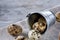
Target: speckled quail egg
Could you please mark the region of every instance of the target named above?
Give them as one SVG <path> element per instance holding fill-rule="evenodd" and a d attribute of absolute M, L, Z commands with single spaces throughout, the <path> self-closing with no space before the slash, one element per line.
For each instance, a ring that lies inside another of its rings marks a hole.
<path fill-rule="evenodd" d="M 56 16 L 56 21 L 60 22 L 60 12 L 58 12 L 54 15 Z"/>
<path fill-rule="evenodd" d="M 15 39 L 18 40 L 27 40 L 29 39 L 23 36 L 19 36 Z"/>
<path fill-rule="evenodd" d="M 28 36 L 30 40 L 37 40 L 41 37 L 40 33 L 36 30 L 31 30 L 30 32 L 29 30 Z"/>
<path fill-rule="evenodd" d="M 13 36 L 17 36 L 21 34 L 22 33 L 22 29 L 21 26 L 14 24 L 10 24 L 12 25 L 9 25 L 7 29 L 9 34 Z"/>
<path fill-rule="evenodd" d="M 45 32 L 46 30 L 46 25 L 44 23 L 40 23 L 36 22 L 35 24 L 34 22 L 33 29 L 38 30 L 41 34 Z"/>
<path fill-rule="evenodd" d="M 58 39 L 59 40 L 60 40 L 60 34 L 59 32 Z"/>

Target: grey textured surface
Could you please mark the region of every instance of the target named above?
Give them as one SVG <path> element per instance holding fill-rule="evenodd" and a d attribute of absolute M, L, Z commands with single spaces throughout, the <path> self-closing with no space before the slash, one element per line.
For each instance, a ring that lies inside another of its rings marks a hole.
<path fill-rule="evenodd" d="M 50 8 L 60 4 L 60 0 L 0 0 L 0 26 L 1 28 L 7 26 L 8 24 L 14 23 L 14 22 L 20 21 L 22 20 L 25 19 L 27 14 L 29 14 L 31 12 L 37 11 L 38 12 L 39 11 Z M 58 40 L 58 34 L 60 32 L 60 23 L 56 22 L 55 25 L 53 25 L 49 30 L 47 30 L 47 32 L 43 35 L 41 40 Z M 0 36 L 3 36 L 4 35 L 5 38 L 5 34 L 4 33 L 0 34 Z M 5 40 L 5 39 L 2 38 L 2 39 L 0 39 L 0 40 Z M 10 40 L 10 38 L 9 39 L 6 39 L 6 40 Z M 2 32 L 5 32 L 5 31 L 2 31 Z M 4 30 L 6 30 L 4 29 Z M 1 32 L 1 31 L 0 31 Z M 1 38 L 1 37 L 0 37 Z"/>
<path fill-rule="evenodd" d="M 60 4 L 60 1 L 58 0 L 0 0 L 0 27 L 3 27 L 11 23 L 19 21 L 25 18 L 27 14 L 34 11 L 38 11 L 50 8 Z"/>

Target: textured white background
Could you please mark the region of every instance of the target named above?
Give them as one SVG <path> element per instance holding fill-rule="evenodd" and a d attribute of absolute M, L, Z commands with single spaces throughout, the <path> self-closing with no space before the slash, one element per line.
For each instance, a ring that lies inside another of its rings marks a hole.
<path fill-rule="evenodd" d="M 0 26 L 1 28 L 7 26 L 7 25 L 18 21 L 22 21 L 21 20 L 26 18 L 26 15 L 30 13 L 31 12 L 35 11 L 39 11 L 50 8 L 55 6 L 60 5 L 60 0 L 0 0 Z M 49 29 L 46 33 L 45 35 L 44 33 L 42 40 L 58 40 L 58 34 L 60 30 L 60 23 L 55 22 L 57 23 Z M 2 38 L 3 39 L 0 39 L 1 40 L 6 40 Z M 0 35 L 1 36 L 3 36 L 3 34 Z M 3 32 L 4 32 L 4 31 L 3 30 Z M 5 35 L 5 34 L 4 33 L 4 35 Z"/>

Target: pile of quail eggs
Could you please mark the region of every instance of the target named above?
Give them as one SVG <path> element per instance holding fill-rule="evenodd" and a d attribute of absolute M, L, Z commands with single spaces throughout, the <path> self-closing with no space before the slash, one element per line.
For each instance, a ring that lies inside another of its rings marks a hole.
<path fill-rule="evenodd" d="M 25 35 L 19 35 L 22 34 L 23 29 L 22 28 L 22 27 L 16 24 L 13 24 L 9 25 L 7 29 L 9 34 L 13 36 L 14 37 L 16 37 L 15 40 L 36 40 L 40 39 L 41 35 L 41 34 L 46 28 L 46 20 L 45 22 L 43 18 L 40 18 L 37 23 L 36 21 L 32 26 L 33 30 L 32 28 L 28 33 L 28 37 L 23 36 Z"/>

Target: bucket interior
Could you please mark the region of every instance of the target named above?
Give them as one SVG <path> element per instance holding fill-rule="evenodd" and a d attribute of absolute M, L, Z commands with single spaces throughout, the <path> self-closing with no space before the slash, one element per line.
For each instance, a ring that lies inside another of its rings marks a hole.
<path fill-rule="evenodd" d="M 28 18 L 28 22 L 30 26 L 31 29 L 34 29 L 32 27 L 34 23 L 38 22 L 39 18 L 43 18 L 44 20 L 45 21 L 46 21 L 44 17 L 39 13 L 32 13 Z M 47 27 L 47 24 L 46 27 L 44 31 L 40 33 L 42 34 L 46 31 Z"/>

